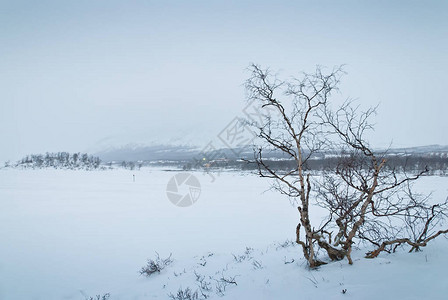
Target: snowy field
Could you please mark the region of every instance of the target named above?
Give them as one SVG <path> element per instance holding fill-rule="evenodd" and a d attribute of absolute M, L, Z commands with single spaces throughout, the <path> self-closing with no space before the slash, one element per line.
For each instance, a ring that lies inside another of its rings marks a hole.
<path fill-rule="evenodd" d="M 193 173 L 200 181 L 202 188 L 200 198 L 193 206 L 185 208 L 176 207 L 166 198 L 166 184 L 175 173 L 156 169 L 99 171 L 21 170 L 2 169 L 0 175 L 0 299 L 10 300 L 21 299 L 85 299 L 110 293 L 110 299 L 169 299 L 170 292 L 175 295 L 180 288 L 196 291 L 201 282 L 211 290 L 206 293 L 210 298 L 245 299 L 448 299 L 448 241 L 443 237 L 430 244 L 423 252 L 410 254 L 403 250 L 391 255 L 383 254 L 378 259 L 368 260 L 362 256 L 369 249 L 357 249 L 353 255 L 355 262 L 351 267 L 344 261 L 329 264 L 311 272 L 307 269 L 299 247 L 290 242 L 294 237 L 298 216 L 295 209 L 286 198 L 268 189 L 269 181 L 252 175 L 233 172 L 221 173 L 213 183 L 209 174 Z M 422 192 L 435 191 L 434 197 L 441 201 L 448 195 L 448 177 L 425 177 L 415 186 Z M 172 254 L 173 262 L 159 273 L 148 278 L 138 273 L 148 259 L 154 259 L 156 250 L 163 259 Z M 236 283 L 224 283 L 225 279 Z"/>

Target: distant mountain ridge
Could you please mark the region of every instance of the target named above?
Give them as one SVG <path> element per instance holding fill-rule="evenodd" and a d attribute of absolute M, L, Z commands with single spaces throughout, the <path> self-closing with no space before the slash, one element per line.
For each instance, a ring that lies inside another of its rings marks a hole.
<path fill-rule="evenodd" d="M 194 155 L 200 152 L 199 148 L 187 145 L 154 145 L 146 146 L 133 144 L 131 145 L 127 145 L 120 147 L 111 147 L 103 151 L 97 152 L 94 154 L 99 157 L 104 161 L 147 161 L 170 160 L 185 160 L 192 159 Z"/>
<path fill-rule="evenodd" d="M 223 158 L 234 159 L 244 158 L 247 159 L 253 158 L 253 150 L 252 146 L 231 149 L 227 148 L 218 149 L 188 145 L 155 145 L 130 144 L 119 147 L 110 147 L 102 151 L 98 151 L 93 155 L 100 157 L 102 161 L 161 161 L 165 160 L 182 161 L 206 158 L 208 160 Z M 421 155 L 441 154 L 448 153 L 448 145 L 430 145 L 405 148 L 377 149 L 378 152 L 386 151 L 390 155 L 404 155 L 408 154 Z M 286 158 L 283 153 L 276 151 L 266 153 L 266 158 L 275 158 L 279 159 Z M 325 157 L 327 153 L 323 152 L 317 155 L 317 157 Z"/>

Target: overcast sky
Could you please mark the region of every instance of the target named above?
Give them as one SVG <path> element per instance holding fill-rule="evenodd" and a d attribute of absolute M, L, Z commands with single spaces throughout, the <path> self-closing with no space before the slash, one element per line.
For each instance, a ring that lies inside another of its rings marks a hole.
<path fill-rule="evenodd" d="M 316 65 L 332 66 L 346 64 L 347 75 L 341 86 L 342 95 L 359 99 L 364 106 L 380 104 L 376 130 L 371 139 L 373 146 L 383 147 L 392 142 L 395 147 L 435 144 L 448 145 L 448 104 L 446 95 L 448 63 L 448 1 L 181 1 L 0 1 L 0 160 L 17 159 L 25 154 L 49 151 L 85 151 L 109 144 L 164 142 L 187 135 L 189 140 L 201 143 L 216 136 L 245 106 L 245 94 L 242 84 L 248 75 L 245 70 L 251 62 L 271 67 L 287 77 L 302 71 L 312 72 Z"/>

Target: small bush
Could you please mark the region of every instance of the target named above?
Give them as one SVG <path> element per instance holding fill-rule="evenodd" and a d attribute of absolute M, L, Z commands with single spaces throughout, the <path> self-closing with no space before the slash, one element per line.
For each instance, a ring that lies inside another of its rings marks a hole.
<path fill-rule="evenodd" d="M 171 293 L 168 295 L 170 299 L 175 300 L 195 300 L 199 299 L 198 292 L 196 291 L 193 292 L 190 288 L 187 288 L 183 290 L 181 287 L 175 295 Z"/>
<path fill-rule="evenodd" d="M 149 259 L 146 266 L 142 267 L 140 271 L 140 274 L 148 277 L 155 273 L 160 273 L 166 266 L 170 265 L 173 261 L 171 258 L 172 254 L 167 258 L 165 259 L 161 259 L 158 253 L 156 251 L 156 258 L 155 260 Z"/>
<path fill-rule="evenodd" d="M 96 295 L 93 297 L 91 297 L 87 298 L 86 296 L 86 300 L 108 300 L 110 298 L 110 294 L 108 293 L 107 293 L 103 295 Z"/>

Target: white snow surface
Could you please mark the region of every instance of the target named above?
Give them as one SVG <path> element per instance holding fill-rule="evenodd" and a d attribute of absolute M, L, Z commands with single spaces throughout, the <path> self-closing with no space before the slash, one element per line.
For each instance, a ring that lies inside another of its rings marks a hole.
<path fill-rule="evenodd" d="M 10 300 L 21 299 L 85 299 L 110 292 L 110 299 L 169 299 L 169 293 L 175 294 L 181 289 L 199 290 L 195 273 L 203 278 L 212 289 L 205 294 L 214 299 L 448 299 L 448 239 L 441 237 L 418 253 L 409 253 L 404 249 L 369 260 L 363 257 L 368 248 L 360 248 L 353 253 L 354 265 L 350 266 L 344 261 L 330 263 L 315 270 L 307 269 L 300 248 L 292 242 L 298 220 L 297 209 L 283 196 L 268 190 L 271 182 L 247 173 L 221 172 L 214 182 L 208 174 L 192 172 L 199 179 L 202 189 L 199 200 L 192 207 L 182 208 L 174 206 L 166 197 L 166 184 L 176 172 L 145 168 L 139 171 L 118 170 L 102 171 L 30 170 L 2 169 L 0 176 L 0 299 Z M 433 197 L 441 201 L 448 195 L 448 177 L 423 177 L 416 186 L 420 192 L 434 191 Z M 173 262 L 160 272 L 149 277 L 141 276 L 138 272 L 148 259 L 154 259 L 156 250 L 163 259 L 172 254 Z M 221 294 L 215 290 L 222 278 L 234 278 L 237 284 L 229 284 Z"/>

